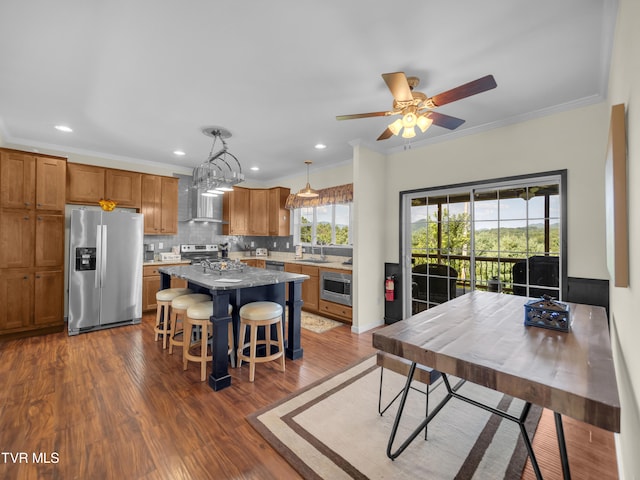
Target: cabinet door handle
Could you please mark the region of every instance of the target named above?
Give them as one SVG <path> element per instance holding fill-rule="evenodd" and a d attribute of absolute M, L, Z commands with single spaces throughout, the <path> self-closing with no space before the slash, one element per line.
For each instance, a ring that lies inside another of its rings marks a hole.
<path fill-rule="evenodd" d="M 35 279 L 36 278 L 39 279 L 42 277 L 40 275 L 36 275 Z"/>
<path fill-rule="evenodd" d="M 23 219 L 25 220 L 29 220 L 29 216 L 24 216 Z"/>
<path fill-rule="evenodd" d="M 38 221 L 42 221 L 42 217 L 38 216 L 37 219 Z"/>
<path fill-rule="evenodd" d="M 28 280 L 28 276 L 24 275 L 26 276 L 23 276 L 23 280 Z"/>
<path fill-rule="evenodd" d="M 30 206 L 31 203 L 29 202 L 24 202 L 25 207 L 26 206 Z"/>

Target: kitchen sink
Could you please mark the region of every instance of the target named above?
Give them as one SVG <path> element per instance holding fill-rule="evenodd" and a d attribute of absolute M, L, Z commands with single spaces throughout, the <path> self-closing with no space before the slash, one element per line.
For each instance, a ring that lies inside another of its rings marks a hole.
<path fill-rule="evenodd" d="M 330 263 L 329 260 L 317 258 L 309 258 L 307 259 L 302 259 L 298 261 L 303 262 L 316 263 L 319 264 Z"/>

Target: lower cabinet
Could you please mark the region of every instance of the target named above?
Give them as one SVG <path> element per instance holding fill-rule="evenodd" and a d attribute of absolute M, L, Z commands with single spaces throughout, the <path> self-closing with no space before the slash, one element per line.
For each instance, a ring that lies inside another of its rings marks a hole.
<path fill-rule="evenodd" d="M 160 288 L 161 282 L 161 275 L 158 268 L 164 267 L 175 266 L 168 264 L 159 266 L 151 265 L 143 266 L 142 304 L 142 311 L 144 312 L 153 310 L 157 308 L 156 298 L 156 294 Z M 172 277 L 171 282 L 171 288 L 186 288 L 187 284 L 187 280 Z"/>
<path fill-rule="evenodd" d="M 308 275 L 310 278 L 302 283 L 302 298 L 303 302 L 302 309 L 306 311 L 317 312 L 319 308 L 319 271 L 318 267 L 291 263 L 285 263 L 285 271 L 288 272 Z"/>
<path fill-rule="evenodd" d="M 248 266 L 249 266 L 257 268 L 266 268 L 266 260 L 262 259 L 253 258 L 250 258 L 246 259 L 241 259 L 240 261 Z"/>
<path fill-rule="evenodd" d="M 33 271 L 25 269 L 26 270 L 4 271 L 0 277 L 0 332 L 0 336 L 7 338 L 27 335 L 34 331 L 49 332 L 64 330 L 64 307 L 63 303 L 64 295 L 64 272 L 60 270 Z"/>
<path fill-rule="evenodd" d="M 321 299 L 319 302 L 319 309 L 320 313 L 325 315 L 330 316 L 349 323 L 352 323 L 352 309 L 351 307 L 327 301 Z"/>
<path fill-rule="evenodd" d="M 41 326 L 49 324 L 63 323 L 64 295 L 64 275 L 63 271 L 41 271 L 35 273 L 34 286 L 35 297 L 34 312 L 34 324 Z"/>

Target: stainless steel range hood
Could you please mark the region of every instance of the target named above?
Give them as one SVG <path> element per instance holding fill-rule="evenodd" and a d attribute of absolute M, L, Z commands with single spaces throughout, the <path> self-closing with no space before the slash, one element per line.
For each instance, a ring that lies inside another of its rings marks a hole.
<path fill-rule="evenodd" d="M 190 221 L 223 223 L 223 198 L 221 195 L 216 197 L 202 195 L 203 192 L 199 191 L 195 188 L 191 188 L 189 194 L 189 205 Z"/>

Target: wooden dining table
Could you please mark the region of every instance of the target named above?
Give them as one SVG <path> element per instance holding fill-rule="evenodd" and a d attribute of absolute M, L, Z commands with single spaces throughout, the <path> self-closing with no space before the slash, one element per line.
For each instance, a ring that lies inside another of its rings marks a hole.
<path fill-rule="evenodd" d="M 567 416 L 612 432 L 620 432 L 620 406 L 606 312 L 603 307 L 569 303 L 571 327 L 569 332 L 524 325 L 524 306 L 531 298 L 480 291 L 474 291 L 373 332 L 373 345 L 380 350 L 412 361 L 411 375 L 417 363 L 440 371 L 447 382 L 448 395 L 409 437 L 396 452 L 392 452 L 395 430 L 389 440 L 387 455 L 394 458 L 404 450 L 418 434 L 453 397 L 474 404 L 449 386 L 447 375 L 451 375 L 523 400 L 525 407 L 520 417 L 508 419 L 518 422 L 537 478 L 542 478 L 530 441 L 523 424 L 532 403 L 553 410 L 564 478 L 571 478 L 562 424 L 562 415 Z M 410 384 L 410 376 L 406 383 L 397 422 L 401 413 Z M 490 411 L 494 410 L 482 405 L 476 405 Z"/>

